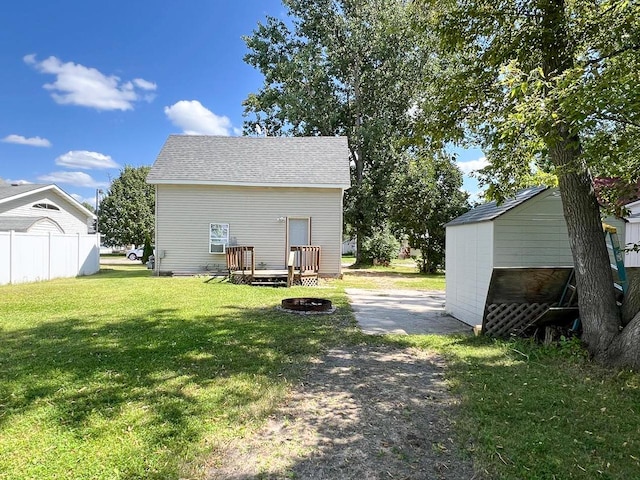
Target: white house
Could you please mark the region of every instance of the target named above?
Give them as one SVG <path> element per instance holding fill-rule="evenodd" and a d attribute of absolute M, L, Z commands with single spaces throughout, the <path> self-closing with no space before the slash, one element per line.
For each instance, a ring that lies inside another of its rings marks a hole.
<path fill-rule="evenodd" d="M 625 245 L 640 243 L 640 200 L 627 204 L 626 208 L 629 210 L 629 214 L 625 219 L 627 222 L 625 226 Z M 640 252 L 636 251 L 637 252 L 628 252 L 625 257 L 625 265 L 631 267 L 640 267 Z"/>
<path fill-rule="evenodd" d="M 156 273 L 161 274 L 172 272 L 198 273 L 207 270 L 223 270 L 226 263 L 225 250 L 231 246 L 254 246 L 257 266 L 266 269 L 283 269 L 287 264 L 288 252 L 291 245 L 313 245 L 321 247 L 319 275 L 336 277 L 341 271 L 343 193 L 350 185 L 349 151 L 346 137 L 228 137 L 172 135 L 167 139 L 146 180 L 156 186 Z"/>
<path fill-rule="evenodd" d="M 54 184 L 26 184 L 20 185 L 0 184 L 0 231 L 41 232 L 50 232 L 70 234 L 78 233 L 83 234 L 89 233 L 89 226 L 95 218 L 94 214 L 77 201 Z"/>
<path fill-rule="evenodd" d="M 0 284 L 29 282 L 81 275 L 89 275 L 99 271 L 99 236 L 87 233 L 96 216 L 55 185 L 37 185 L 33 184 L 19 185 L 0 184 Z"/>

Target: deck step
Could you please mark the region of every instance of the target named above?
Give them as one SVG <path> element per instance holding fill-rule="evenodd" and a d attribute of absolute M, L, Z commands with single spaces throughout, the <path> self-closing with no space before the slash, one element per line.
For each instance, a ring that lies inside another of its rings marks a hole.
<path fill-rule="evenodd" d="M 287 286 L 287 282 L 285 281 L 255 281 L 255 280 L 251 282 L 252 287 L 253 286 Z"/>

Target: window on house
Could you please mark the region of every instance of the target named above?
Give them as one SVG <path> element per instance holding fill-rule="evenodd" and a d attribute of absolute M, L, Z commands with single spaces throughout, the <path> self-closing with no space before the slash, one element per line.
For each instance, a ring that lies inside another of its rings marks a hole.
<path fill-rule="evenodd" d="M 227 244 L 229 243 L 229 224 L 223 223 L 210 223 L 210 232 L 209 253 L 215 254 L 218 253 L 225 253 Z"/>
<path fill-rule="evenodd" d="M 33 208 L 41 209 L 54 210 L 60 210 L 59 207 L 49 203 L 38 203 L 33 205 Z"/>

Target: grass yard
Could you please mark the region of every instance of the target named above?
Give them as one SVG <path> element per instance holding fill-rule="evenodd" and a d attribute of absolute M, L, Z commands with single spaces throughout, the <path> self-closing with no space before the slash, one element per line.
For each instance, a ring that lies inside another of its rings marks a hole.
<path fill-rule="evenodd" d="M 488 479 L 514 479 L 527 480 L 550 479 L 623 479 L 640 478 L 640 374 L 629 371 L 614 371 L 601 368 L 588 360 L 578 345 L 571 341 L 556 347 L 542 347 L 523 340 L 510 342 L 474 337 L 451 337 L 416 336 L 412 337 L 394 337 L 391 341 L 441 352 L 449 359 L 448 378 L 453 391 L 461 397 L 460 417 L 457 421 L 460 437 Z"/>
<path fill-rule="evenodd" d="M 226 439 L 259 426 L 287 390 L 289 380 L 296 377 L 307 358 L 345 336 L 345 327 L 337 328 L 340 319 L 350 322 L 345 297 L 332 289 L 322 293 L 339 307 L 338 316 L 297 317 L 274 309 L 285 296 L 309 296 L 308 288 L 273 289 L 204 282 L 203 278 L 154 278 L 143 266 L 120 266 L 95 276 L 31 284 L 0 287 L 0 369 L 0 479 L 163 479 L 196 477 L 201 471 L 200 461 Z"/>
<path fill-rule="evenodd" d="M 198 278 L 155 278 L 141 264 L 114 266 L 94 276 L 0 288 L 0 479 L 200 479 L 206 468 L 205 461 L 215 462 L 219 447 L 260 427 L 302 372 L 309 358 L 336 344 L 389 343 L 441 352 L 448 360 L 448 381 L 461 403 L 456 422 L 459 442 L 466 447 L 486 479 L 640 479 L 640 375 L 634 372 L 605 370 L 589 361 L 573 341 L 554 347 L 541 347 L 525 341 L 496 341 L 484 338 L 420 336 L 364 337 L 355 330 L 344 292 L 345 287 L 444 289 L 444 277 L 399 270 L 407 266 L 346 271 L 344 280 L 328 282 L 318 289 L 274 289 L 232 285 Z M 339 310 L 332 316 L 297 317 L 275 309 L 283 297 L 311 295 L 330 298 Z"/>
<path fill-rule="evenodd" d="M 445 290 L 445 273 L 431 274 L 418 273 L 414 259 L 394 259 L 389 267 L 379 266 L 368 266 L 355 269 L 348 266 L 343 269 L 343 281 L 339 283 L 346 288 L 352 288 L 375 289 L 379 288 L 390 289 L 440 290 Z M 342 261 L 343 265 L 349 265 L 355 261 L 355 257 L 343 256 Z"/>

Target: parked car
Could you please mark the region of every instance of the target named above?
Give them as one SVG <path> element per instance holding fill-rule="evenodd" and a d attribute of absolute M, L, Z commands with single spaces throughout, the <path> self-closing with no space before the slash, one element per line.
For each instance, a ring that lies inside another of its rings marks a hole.
<path fill-rule="evenodd" d="M 142 259 L 144 248 L 143 246 L 136 248 L 126 251 L 125 255 L 128 259 L 133 261 Z M 155 255 L 155 248 L 153 248 L 153 252 L 152 255 Z"/>
<path fill-rule="evenodd" d="M 133 261 L 138 260 L 142 258 L 144 248 L 142 247 L 138 247 L 140 248 L 135 248 L 127 251 L 125 255 L 128 259 Z"/>

